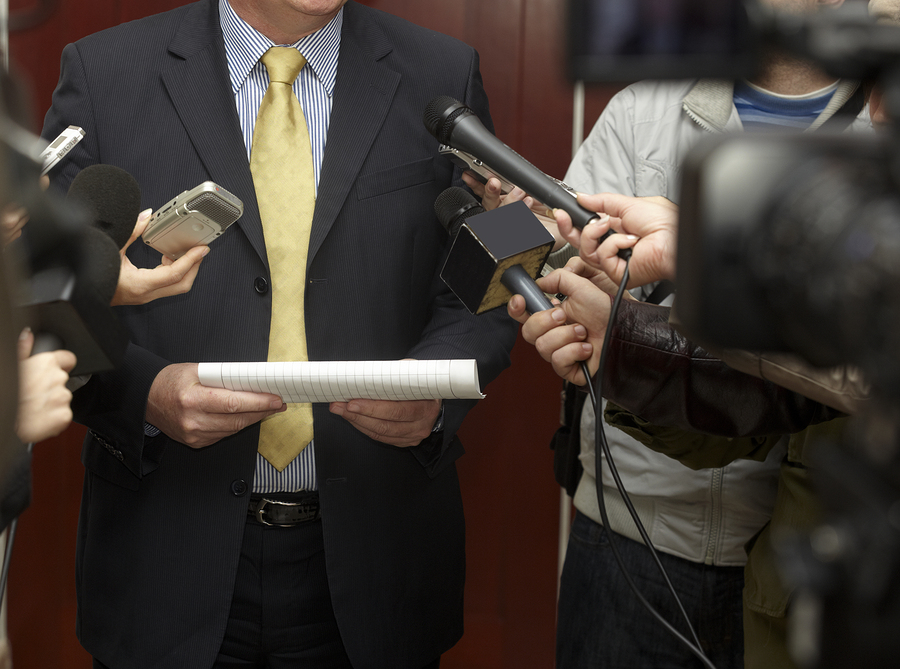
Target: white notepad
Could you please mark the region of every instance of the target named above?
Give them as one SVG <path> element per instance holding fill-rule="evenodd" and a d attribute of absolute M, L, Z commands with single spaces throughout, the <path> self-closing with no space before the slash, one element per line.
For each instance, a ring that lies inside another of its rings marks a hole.
<path fill-rule="evenodd" d="M 334 361 L 283 362 L 199 363 L 199 380 L 204 386 L 234 390 L 272 393 L 279 395 L 285 403 L 347 401 L 355 399 L 408 400 L 437 399 L 482 399 L 475 359 L 457 360 Z"/>

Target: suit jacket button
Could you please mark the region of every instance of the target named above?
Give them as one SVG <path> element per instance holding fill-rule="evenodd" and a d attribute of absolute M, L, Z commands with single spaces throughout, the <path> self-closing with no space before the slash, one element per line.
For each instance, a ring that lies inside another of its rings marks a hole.
<path fill-rule="evenodd" d="M 244 495 L 248 492 L 248 487 L 245 481 L 241 479 L 236 479 L 231 484 L 231 490 L 234 495 L 239 497 Z"/>
<path fill-rule="evenodd" d="M 263 295 L 267 293 L 269 289 L 269 285 L 267 280 L 265 277 L 259 276 L 254 281 L 254 288 L 258 294 Z"/>

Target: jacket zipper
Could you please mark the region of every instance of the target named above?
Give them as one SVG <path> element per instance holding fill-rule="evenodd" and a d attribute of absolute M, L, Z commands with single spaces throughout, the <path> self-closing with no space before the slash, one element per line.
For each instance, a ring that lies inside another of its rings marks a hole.
<path fill-rule="evenodd" d="M 686 105 L 683 104 L 683 108 L 688 117 L 694 121 L 698 125 L 703 129 L 711 133 L 717 133 L 718 131 L 705 121 Z"/>
<path fill-rule="evenodd" d="M 705 564 L 710 565 L 714 564 L 716 555 L 719 547 L 720 526 L 722 517 L 722 504 L 723 472 L 722 468 L 716 468 L 711 471 L 711 498 L 710 529 L 704 561 Z"/>

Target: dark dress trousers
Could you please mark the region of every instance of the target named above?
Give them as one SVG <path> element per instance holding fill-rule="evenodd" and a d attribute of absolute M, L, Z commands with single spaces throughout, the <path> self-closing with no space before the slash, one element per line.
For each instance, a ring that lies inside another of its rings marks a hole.
<path fill-rule="evenodd" d="M 84 128 L 87 134 L 56 174 L 55 187 L 65 189 L 79 170 L 93 163 L 114 164 L 136 176 L 145 206 L 155 207 L 209 178 L 240 197 L 246 206 L 242 218 L 213 244 L 190 293 L 119 311 L 132 336 L 125 362 L 117 371 L 95 376 L 74 400 L 76 419 L 90 429 L 82 451 L 86 471 L 77 550 L 78 636 L 88 652 L 113 669 L 158 667 L 194 669 L 211 665 L 221 644 L 230 605 L 256 457 L 258 424 L 198 451 L 161 436 L 145 439 L 142 430 L 147 394 L 157 372 L 172 362 L 266 360 L 271 303 L 265 242 L 229 78 L 215 0 L 206 0 L 86 37 L 63 51 L 61 76 L 42 135 L 52 138 L 70 123 Z M 448 238 L 432 212 L 437 195 L 460 178 L 422 124 L 423 109 L 435 95 L 449 95 L 466 103 L 491 125 L 475 51 L 462 43 L 351 1 L 345 7 L 336 87 L 313 224 L 307 270 L 306 323 L 310 360 L 476 358 L 483 386 L 508 365 L 516 327 L 503 310 L 472 317 L 438 278 Z M 455 461 L 464 451 L 454 434 L 474 402 L 446 401 L 444 430 L 417 447 L 402 450 L 370 440 L 322 405 L 315 405 L 315 442 L 328 580 L 342 639 L 355 668 L 423 667 L 461 638 L 464 571 L 464 521 Z M 160 255 L 138 242 L 129 253 L 137 266 L 156 267 Z"/>

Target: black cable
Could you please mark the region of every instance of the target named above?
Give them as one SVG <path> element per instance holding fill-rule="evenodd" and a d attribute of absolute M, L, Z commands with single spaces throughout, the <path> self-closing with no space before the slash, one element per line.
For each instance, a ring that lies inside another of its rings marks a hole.
<path fill-rule="evenodd" d="M 602 370 L 604 369 L 613 326 L 629 277 L 629 268 L 627 260 L 624 275 L 612 305 L 600 357 L 595 390 L 587 364 L 581 363 L 582 372 L 585 376 L 595 414 L 595 484 L 601 518 L 614 556 L 627 583 L 645 609 L 709 669 L 715 669 L 714 665 L 706 656 L 680 599 L 625 489 L 613 460 L 602 424 L 601 402 L 602 394 Z M 673 597 L 693 639 L 693 643 L 664 618 L 642 595 L 633 581 L 615 544 L 605 505 L 602 482 L 602 465 L 601 450 L 607 461 L 619 492 L 645 544 L 649 550 Z"/>

